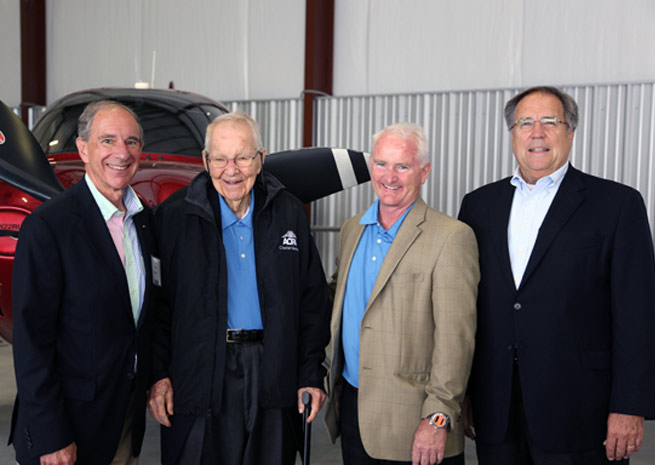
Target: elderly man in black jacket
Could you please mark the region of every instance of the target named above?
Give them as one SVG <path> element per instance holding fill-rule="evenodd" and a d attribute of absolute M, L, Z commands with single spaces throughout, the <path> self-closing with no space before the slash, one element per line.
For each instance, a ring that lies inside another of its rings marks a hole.
<path fill-rule="evenodd" d="M 313 400 L 310 421 L 314 419 L 326 396 L 322 389 L 324 349 L 329 339 L 330 307 L 326 282 L 316 247 L 311 237 L 303 204 L 290 194 L 276 178 L 261 170 L 265 155 L 257 123 L 241 111 L 218 117 L 208 128 L 203 156 L 206 169 L 185 188 L 172 196 L 160 206 L 156 218 L 159 239 L 164 296 L 156 329 L 154 380 L 149 403 L 152 416 L 162 424 L 162 464 L 293 464 L 295 460 L 294 423 L 299 422 L 302 391 L 310 391 Z"/>

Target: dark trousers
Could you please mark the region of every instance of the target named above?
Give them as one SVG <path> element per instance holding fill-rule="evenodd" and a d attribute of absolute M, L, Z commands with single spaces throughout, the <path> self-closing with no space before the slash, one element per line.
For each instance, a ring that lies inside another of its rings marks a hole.
<path fill-rule="evenodd" d="M 227 344 L 226 363 L 221 410 L 217 416 L 197 417 L 192 426 L 176 465 L 295 465 L 296 443 L 293 433 L 293 422 L 300 419 L 296 409 L 265 409 L 260 406 L 259 395 L 261 376 L 262 346 L 261 342 Z"/>
<path fill-rule="evenodd" d="M 344 386 L 340 401 L 340 412 L 341 436 L 342 456 L 344 465 L 396 465 L 407 464 L 411 465 L 411 461 L 406 462 L 398 461 L 380 460 L 372 458 L 368 455 L 362 443 L 358 422 L 358 405 L 357 398 L 358 394 L 356 389 L 343 380 Z M 456 456 L 444 459 L 440 464 L 447 465 L 464 465 L 464 453 Z M 379 434 L 385 434 L 381 430 Z"/>
<path fill-rule="evenodd" d="M 510 416 L 507 435 L 504 441 L 498 444 L 488 444 L 476 439 L 476 449 L 479 465 L 601 465 L 605 464 L 624 465 L 630 463 L 628 459 L 617 461 L 609 461 L 606 457 L 605 448 L 601 444 L 593 450 L 573 453 L 547 453 L 534 447 L 528 430 L 522 398 L 518 365 L 515 364 L 513 377 L 512 398 Z"/>

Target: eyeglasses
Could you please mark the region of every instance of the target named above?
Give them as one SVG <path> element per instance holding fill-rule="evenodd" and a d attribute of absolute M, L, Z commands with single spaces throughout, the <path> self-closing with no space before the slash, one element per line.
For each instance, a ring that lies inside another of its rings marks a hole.
<path fill-rule="evenodd" d="M 560 119 L 556 117 L 543 117 L 541 120 L 537 121 L 531 118 L 524 118 L 517 120 L 510 128 L 510 132 L 515 126 L 521 131 L 530 131 L 534 129 L 536 125 L 536 123 L 540 123 L 542 129 L 546 131 L 554 130 L 561 124 L 569 126 L 567 122 Z"/>
<path fill-rule="evenodd" d="M 219 157 L 207 157 L 208 162 L 211 167 L 218 169 L 225 168 L 232 159 L 236 167 L 245 168 L 252 166 L 254 160 L 257 156 L 262 154 L 262 151 L 257 151 L 254 156 L 243 155 L 239 155 L 235 158 Z"/>

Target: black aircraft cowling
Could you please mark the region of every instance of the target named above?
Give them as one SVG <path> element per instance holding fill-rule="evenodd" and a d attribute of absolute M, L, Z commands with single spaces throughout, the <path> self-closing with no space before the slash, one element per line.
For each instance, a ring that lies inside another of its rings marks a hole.
<path fill-rule="evenodd" d="M 13 111 L 0 100 L 0 179 L 42 201 L 47 200 L 65 190 L 53 171 L 46 157 L 38 143 L 32 134 Z"/>

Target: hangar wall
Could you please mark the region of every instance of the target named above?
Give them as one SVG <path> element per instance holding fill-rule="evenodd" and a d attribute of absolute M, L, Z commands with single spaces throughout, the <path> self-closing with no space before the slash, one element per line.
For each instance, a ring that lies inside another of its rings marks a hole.
<path fill-rule="evenodd" d="M 546 3 L 527 0 L 504 0 L 500 3 L 483 0 L 335 0 L 334 95 L 353 95 L 519 87 L 540 83 L 562 85 L 649 81 L 655 79 L 655 57 L 649 44 L 655 43 L 655 3 L 651 0 L 552 0 Z M 201 93 L 219 100 L 298 98 L 304 83 L 304 54 L 305 0 L 186 0 L 114 0 L 110 2 L 66 1 L 47 1 L 47 22 L 48 102 L 74 90 L 102 86 L 132 86 L 136 80 L 151 81 L 152 51 L 156 51 L 155 87 L 166 87 L 173 80 L 176 88 Z M 0 98 L 12 105 L 19 103 L 20 88 L 18 19 L 20 3 L 16 0 L 0 0 L 0 23 L 3 33 L 0 59 L 9 60 L 0 67 Z"/>
<path fill-rule="evenodd" d="M 515 87 L 526 87 L 537 84 L 559 85 L 649 81 L 655 79 L 655 57 L 651 46 L 655 41 L 655 3 L 651 0 L 551 0 L 544 2 L 529 0 L 413 0 L 399 1 L 377 0 L 335 0 L 335 53 L 333 90 L 335 95 L 351 95 Z"/>
<path fill-rule="evenodd" d="M 305 0 L 242 0 L 238 1 L 220 0 L 113 0 L 109 2 L 90 2 L 85 0 L 47 1 L 48 82 L 47 87 L 48 103 L 72 91 L 101 86 L 131 86 L 137 81 L 151 82 L 153 55 L 156 51 L 154 87 L 168 87 L 170 81 L 174 82 L 175 88 L 199 93 L 221 100 L 276 98 L 298 96 L 304 84 L 304 46 Z"/>

